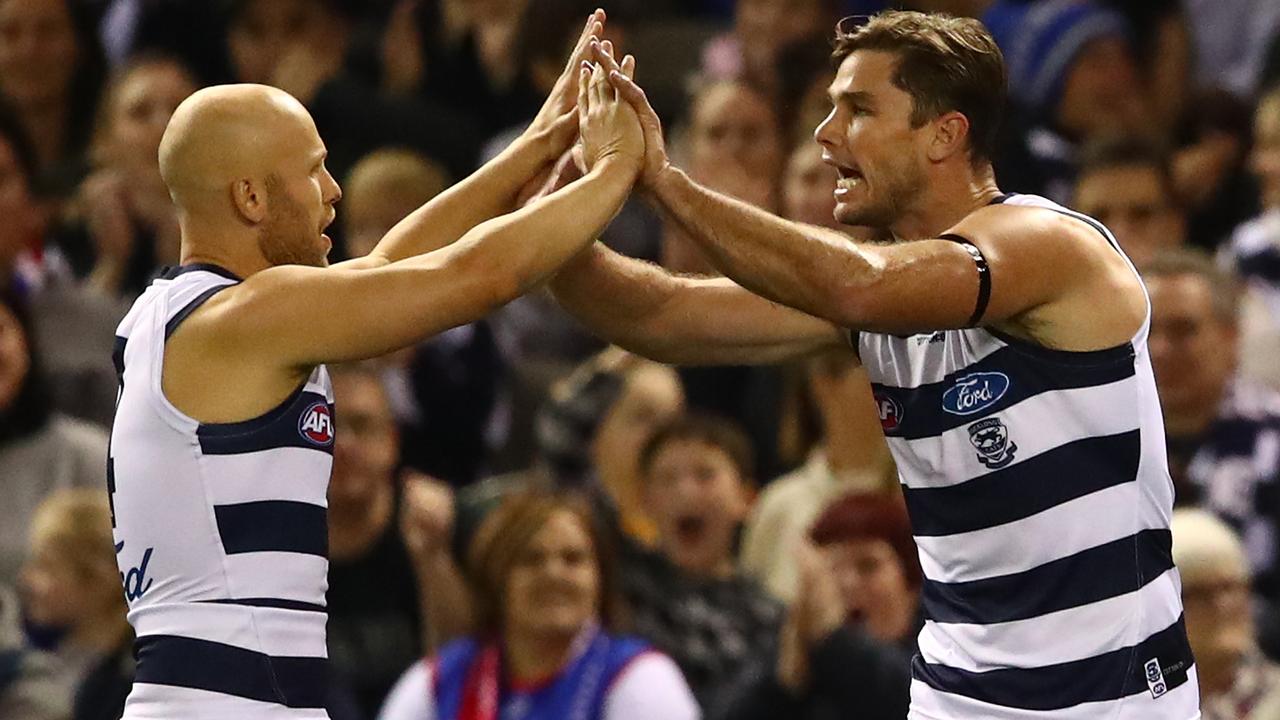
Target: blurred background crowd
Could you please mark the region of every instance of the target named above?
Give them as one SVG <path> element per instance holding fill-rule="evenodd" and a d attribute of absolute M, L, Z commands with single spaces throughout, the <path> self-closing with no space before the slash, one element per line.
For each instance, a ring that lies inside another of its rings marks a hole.
<path fill-rule="evenodd" d="M 147 560 L 125 576 L 116 569 L 106 495 L 106 446 L 116 387 L 110 356 L 116 323 L 159 268 L 178 262 L 178 223 L 158 170 L 157 146 L 172 110 L 197 87 L 224 82 L 268 83 L 289 91 L 309 108 L 330 151 L 328 166 L 343 186 L 332 261 L 364 255 L 396 221 L 500 151 L 538 110 L 588 12 L 603 3 L 609 40 L 638 59 L 637 77 L 664 118 L 677 161 L 702 183 L 795 220 L 832 227 L 834 176 L 811 133 L 829 110 L 830 39 L 839 18 L 901 7 L 982 18 L 1006 54 L 1012 92 L 995 169 L 1003 191 L 1042 194 L 1107 223 L 1146 279 L 1152 305 L 1150 344 L 1179 504 L 1172 533 L 1207 720 L 1280 718 L 1280 360 L 1280 2 L 1270 0 L 591 0 L 0 0 L 0 719 L 118 718 L 134 662 L 125 603 L 148 589 Z M 651 643 L 679 669 L 649 691 L 685 696 L 705 718 L 903 718 L 923 583 L 900 493 L 879 480 L 890 462 L 866 380 L 850 353 L 783 367 L 669 368 L 602 345 L 559 309 L 548 293 L 534 293 L 477 322 L 382 359 L 334 368 L 339 428 L 329 500 L 331 715 L 337 720 L 414 718 L 413 670 L 452 639 L 558 622 L 631 634 Z M 611 247 L 685 273 L 714 273 L 699 251 L 639 198 L 631 200 L 603 236 Z M 577 610 L 545 614 L 521 573 L 559 552 L 560 581 L 590 598 Z"/>

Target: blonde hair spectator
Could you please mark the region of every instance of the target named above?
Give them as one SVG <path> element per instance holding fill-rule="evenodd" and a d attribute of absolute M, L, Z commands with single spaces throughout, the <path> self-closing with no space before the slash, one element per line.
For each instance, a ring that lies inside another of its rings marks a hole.
<path fill-rule="evenodd" d="M 449 184 L 448 174 L 441 165 L 411 150 L 400 148 L 385 148 L 370 153 L 357 162 L 346 178 L 342 218 L 349 256 L 356 257 L 365 256 L 383 235 L 402 219 L 447 188 Z"/>
<path fill-rule="evenodd" d="M 1280 700 L 1280 667 L 1264 658 L 1257 646 L 1251 610 L 1250 579 L 1245 551 L 1238 535 L 1220 519 L 1201 509 L 1178 509 L 1173 514 L 1171 525 L 1173 558 L 1181 573 L 1186 626 L 1195 659 L 1202 697 L 1203 720 L 1268 720 L 1276 715 L 1262 713 L 1260 707 L 1275 707 Z"/>

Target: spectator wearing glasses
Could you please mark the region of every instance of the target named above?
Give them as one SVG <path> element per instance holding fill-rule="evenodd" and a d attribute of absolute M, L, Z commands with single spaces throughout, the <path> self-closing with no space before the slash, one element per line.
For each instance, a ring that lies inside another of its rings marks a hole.
<path fill-rule="evenodd" d="M 1238 536 L 1225 524 L 1208 512 L 1195 509 L 1175 510 L 1171 526 L 1174 559 L 1181 573 L 1186 625 L 1198 672 L 1204 720 L 1266 720 L 1280 716 L 1280 667 L 1263 656 L 1254 638 L 1254 621 L 1251 613 L 1250 578 L 1245 551 Z"/>

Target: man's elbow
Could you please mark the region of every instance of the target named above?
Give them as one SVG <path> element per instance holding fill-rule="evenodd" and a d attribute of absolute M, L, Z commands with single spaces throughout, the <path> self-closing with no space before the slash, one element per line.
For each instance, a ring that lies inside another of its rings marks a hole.
<path fill-rule="evenodd" d="M 842 328 L 860 330 L 875 327 L 882 311 L 878 301 L 875 281 L 841 281 L 827 291 L 827 296 L 823 302 L 823 306 L 831 309 L 819 314 Z"/>
<path fill-rule="evenodd" d="M 479 243 L 469 247 L 459 245 L 456 251 L 451 253 L 446 262 L 447 270 L 461 288 L 465 288 L 461 294 L 470 300 L 475 307 L 474 314 L 478 317 L 482 317 L 522 295 L 533 285 L 533 281 L 510 261 L 504 262 L 487 244 Z"/>

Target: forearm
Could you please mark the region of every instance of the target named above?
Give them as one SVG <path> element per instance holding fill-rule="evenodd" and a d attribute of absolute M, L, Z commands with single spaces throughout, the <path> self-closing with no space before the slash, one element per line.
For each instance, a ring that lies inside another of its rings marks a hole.
<path fill-rule="evenodd" d="M 419 588 L 419 600 L 423 621 L 423 647 L 427 654 L 433 654 L 448 641 L 466 634 L 470 631 L 472 620 L 470 611 L 471 601 L 468 589 L 460 570 L 453 561 L 446 547 L 439 549 L 417 563 L 415 567 Z"/>
<path fill-rule="evenodd" d="M 558 268 L 593 242 L 613 218 L 630 192 L 634 179 L 633 170 L 614 162 L 600 164 L 582 179 L 517 211 L 482 224 L 463 237 L 457 249 L 460 258 L 473 260 L 480 266 L 492 268 L 498 284 L 507 287 L 505 301 L 524 293 L 545 280 Z"/>
<path fill-rule="evenodd" d="M 660 362 L 686 365 L 765 364 L 795 359 L 825 348 L 846 346 L 845 334 L 829 322 L 798 311 L 752 293 L 728 279 L 678 276 L 656 265 L 618 254 L 598 243 L 563 267 L 550 284 L 560 303 L 593 332 L 612 343 Z"/>
<path fill-rule="evenodd" d="M 257 274 L 218 305 L 241 320 L 231 326 L 222 345 L 228 352 L 261 354 L 290 368 L 378 356 L 456 326 L 479 319 L 545 280 L 557 267 L 592 242 L 621 205 L 630 190 L 635 174 L 629 168 L 602 164 L 587 177 L 516 212 L 482 223 L 450 247 L 393 262 L 371 258 L 326 269 L 282 265 Z M 326 319 L 321 325 L 298 324 L 300 313 Z"/>
<path fill-rule="evenodd" d="M 665 362 L 679 362 L 677 339 L 650 330 L 647 321 L 661 316 L 662 310 L 673 294 L 672 278 L 666 270 L 647 262 L 622 255 L 599 243 L 594 243 L 564 266 L 552 279 L 550 287 L 559 303 L 594 334 L 609 342 L 641 355 Z"/>
<path fill-rule="evenodd" d="M 477 225 L 510 211 L 521 188 L 537 173 L 555 160 L 554 145 L 548 132 L 523 134 L 499 154 L 469 176 L 440 194 L 396 224 L 377 245 L 373 252 L 384 257 L 391 262 L 437 250 L 454 242 Z"/>
<path fill-rule="evenodd" d="M 833 231 L 789 221 L 698 185 L 679 169 L 670 168 L 648 189 L 661 208 L 709 257 L 719 270 L 742 286 L 762 296 L 813 315 L 838 320 L 833 307 L 847 290 L 855 292 L 874 281 L 877 266 L 868 255 L 858 252 L 856 244 L 849 238 Z"/>

